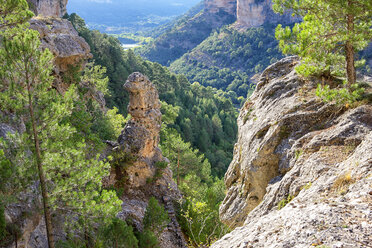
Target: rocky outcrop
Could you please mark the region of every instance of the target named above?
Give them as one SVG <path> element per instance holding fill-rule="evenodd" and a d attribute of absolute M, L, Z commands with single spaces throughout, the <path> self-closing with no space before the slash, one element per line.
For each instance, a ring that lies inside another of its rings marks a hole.
<path fill-rule="evenodd" d="M 372 155 L 372 104 L 362 104 L 352 109 L 322 102 L 315 95 L 315 87 L 323 81 L 316 79 L 306 80 L 297 75 L 294 68 L 298 62 L 296 57 L 290 57 L 280 61 L 266 69 L 262 74 L 254 93 L 241 110 L 238 120 L 239 131 L 238 140 L 234 149 L 234 158 L 225 176 L 227 191 L 226 197 L 220 208 L 220 216 L 222 221 L 236 229 L 215 243 L 212 247 L 305 247 L 321 245 L 328 247 L 367 247 L 372 241 Z"/>
<path fill-rule="evenodd" d="M 67 13 L 66 8 L 68 0 L 27 0 L 29 7 L 35 14 L 36 15 L 47 17 L 62 17 Z"/>
<path fill-rule="evenodd" d="M 89 46 L 83 38 L 79 36 L 77 32 L 69 21 L 64 19 L 54 18 L 46 17 L 48 18 L 41 17 L 37 17 L 30 20 L 30 27 L 39 32 L 42 44 L 42 48 L 48 48 L 52 52 L 55 57 L 55 67 L 54 69 L 56 76 L 62 77 L 64 73 L 68 73 L 72 67 L 81 66 L 86 62 L 86 60 L 92 57 Z"/>
<path fill-rule="evenodd" d="M 236 15 L 237 1 L 235 0 L 205 0 L 204 6 L 205 4 L 205 9 L 207 12 L 216 13 L 217 13 L 221 10 L 222 10 L 232 15 Z"/>
<path fill-rule="evenodd" d="M 129 77 L 124 87 L 130 94 L 130 101 L 128 107 L 128 113 L 133 117 L 129 120 L 124 129 L 119 137 L 118 142 L 120 145 L 120 150 L 129 156 L 133 157 L 135 161 L 132 166 L 125 170 L 125 171 L 129 177 L 128 182 L 130 186 L 135 188 L 146 185 L 146 180 L 154 176 L 155 170 L 154 162 L 163 161 L 164 159 L 158 146 L 160 137 L 159 133 L 161 126 L 161 113 L 160 108 L 161 106 L 157 90 L 155 87 L 146 77 L 139 73 L 132 73 Z"/>
<path fill-rule="evenodd" d="M 62 84 L 64 74 L 69 73 L 76 67 L 83 67 L 88 59 L 92 57 L 89 46 L 83 38 L 79 36 L 77 32 L 69 21 L 61 18 L 66 12 L 67 0 L 27 0 L 30 8 L 34 12 L 36 16 L 30 20 L 30 28 L 38 31 L 42 42 L 41 47 L 49 49 L 55 57 L 54 65 L 54 72 L 57 82 L 56 86 L 61 93 L 65 87 Z"/>
<path fill-rule="evenodd" d="M 123 200 L 122 211 L 118 216 L 124 220 L 130 219 L 138 231 L 143 231 L 143 219 L 149 198 L 153 196 L 157 198 L 159 202 L 163 204 L 169 215 L 171 221 L 165 230 L 159 230 L 159 234 L 161 243 L 161 247 L 186 247 L 186 243 L 183 236 L 175 215 L 174 204 L 181 196 L 177 186 L 172 179 L 172 171 L 168 168 L 163 168 L 159 164 L 169 163 L 158 147 L 160 137 L 161 121 L 160 102 L 157 90 L 147 77 L 139 73 L 133 73 L 129 77 L 124 87 L 130 94 L 130 101 L 128 107 L 128 112 L 131 116 L 124 129 L 118 139 L 118 144 L 113 147 L 114 165 L 110 178 L 110 183 L 125 190 L 121 198 Z"/>

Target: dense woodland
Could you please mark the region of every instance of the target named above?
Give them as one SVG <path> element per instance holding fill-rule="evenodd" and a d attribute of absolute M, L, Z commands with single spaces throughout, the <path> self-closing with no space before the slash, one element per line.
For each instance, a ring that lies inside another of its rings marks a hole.
<path fill-rule="evenodd" d="M 260 72 L 269 65 L 279 60 L 282 56 L 275 38 L 275 32 L 274 27 L 268 25 L 263 27 L 251 28 L 245 31 L 239 31 L 232 27 L 225 26 L 212 34 L 199 45 L 191 51 L 183 55 L 182 57 L 171 64 L 170 69 L 177 73 L 183 74 L 192 82 L 198 82 L 205 86 L 211 86 L 218 89 L 222 89 L 226 94 L 235 104 L 239 104 L 238 97 L 246 98 L 248 93 L 252 90 L 253 84 L 252 76 Z"/>
<path fill-rule="evenodd" d="M 203 10 L 190 18 L 189 16 L 199 10 L 199 5 L 195 7 L 195 9 L 191 10 L 189 14 L 180 19 L 163 29 L 158 29 L 162 34 L 150 43 L 136 50 L 137 53 L 149 60 L 157 62 L 163 65 L 169 66 L 173 61 L 179 58 L 184 54 L 199 44 L 209 36 L 213 30 L 227 24 L 231 24 L 235 21 L 235 17 L 221 10 L 217 13 L 212 14 Z"/>

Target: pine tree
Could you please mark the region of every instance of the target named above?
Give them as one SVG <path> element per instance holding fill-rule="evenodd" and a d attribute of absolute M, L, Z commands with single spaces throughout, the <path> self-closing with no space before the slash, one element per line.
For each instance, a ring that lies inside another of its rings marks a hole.
<path fill-rule="evenodd" d="M 10 28 L 11 28 L 17 25 L 24 24 L 27 20 L 33 16 L 32 12 L 28 10 L 28 5 L 26 1 L 27 0 L 0 0 L 0 32 L 5 29 Z"/>
<path fill-rule="evenodd" d="M 157 198 L 151 197 L 149 200 L 146 210 L 143 222 L 145 229 L 147 229 L 153 232 L 155 232 L 163 229 L 168 222 L 169 222 L 169 218 L 167 213 L 164 209 L 164 207 L 160 205 L 156 199 Z"/>
<path fill-rule="evenodd" d="M 0 107 L 2 111 L 15 113 L 26 125 L 26 132 L 19 135 L 18 147 L 12 156 L 8 158 L 11 163 L 22 171 L 21 176 L 37 179 L 28 174 L 33 168 L 37 168 L 43 202 L 43 207 L 49 247 L 54 248 L 51 212 L 56 210 L 68 213 L 71 218 L 79 217 L 79 222 L 69 220 L 70 227 L 79 228 L 86 232 L 89 222 L 106 221 L 117 214 L 120 208 L 121 202 L 113 191 L 107 191 L 102 188 L 102 179 L 109 174 L 110 167 L 108 163 L 99 160 L 99 155 L 90 155 L 84 138 L 77 134 L 77 130 L 65 121 L 71 115 L 74 103 L 78 96 L 75 85 L 71 85 L 64 95 L 60 95 L 52 86 L 54 78 L 52 76 L 53 57 L 49 50 L 40 50 L 39 32 L 27 29 L 27 25 L 19 25 L 11 28 L 5 28 L 2 32 L 2 42 L 0 46 Z"/>
<path fill-rule="evenodd" d="M 105 247 L 120 248 L 137 248 L 138 246 L 138 241 L 134 234 L 132 226 L 127 225 L 127 223 L 117 218 L 114 218 L 110 224 L 106 226 L 103 232 L 103 239 L 105 243 Z"/>
<path fill-rule="evenodd" d="M 360 63 L 355 61 L 357 56 L 357 52 L 362 50 L 368 45 L 372 38 L 372 1 L 366 0 L 274 0 L 274 10 L 281 13 L 287 10 L 289 10 L 303 18 L 303 22 L 295 24 L 291 31 L 290 27 L 282 28 L 281 24 L 277 27 L 276 36 L 280 43 L 279 45 L 284 53 L 297 54 L 302 58 L 303 62 L 296 70 L 304 75 L 308 75 L 321 72 L 326 72 L 340 76 L 347 75 L 347 87 L 351 91 L 352 85 L 356 83 L 356 66 Z"/>

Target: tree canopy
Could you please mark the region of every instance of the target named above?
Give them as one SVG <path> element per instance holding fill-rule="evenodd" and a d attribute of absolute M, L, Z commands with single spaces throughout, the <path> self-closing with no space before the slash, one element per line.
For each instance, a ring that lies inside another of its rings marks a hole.
<path fill-rule="evenodd" d="M 280 43 L 279 45 L 284 53 L 295 54 L 299 55 L 302 59 L 302 64 L 297 67 L 297 71 L 305 75 L 318 74 L 324 74 L 340 76 L 346 76 L 349 90 L 356 81 L 356 68 L 362 61 L 358 61 L 358 52 L 366 48 L 372 38 L 372 1 L 366 0 L 274 0 L 274 10 L 280 13 L 287 11 L 292 11 L 294 15 L 297 15 L 303 18 L 302 22 L 295 24 L 293 28 L 278 26 L 276 30 L 276 36 Z"/>

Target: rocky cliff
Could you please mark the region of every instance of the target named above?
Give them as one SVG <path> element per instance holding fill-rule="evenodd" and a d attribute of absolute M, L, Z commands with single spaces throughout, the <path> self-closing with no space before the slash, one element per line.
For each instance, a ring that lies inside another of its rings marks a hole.
<path fill-rule="evenodd" d="M 29 4 L 34 12 L 36 16 L 30 20 L 30 28 L 38 31 L 42 42 L 41 46 L 43 49 L 47 48 L 52 52 L 55 58 L 54 61 L 54 75 L 56 78 L 56 87 L 61 93 L 66 86 L 63 83 L 63 79 L 64 75 L 69 74 L 75 67 L 79 67 L 82 69 L 88 59 L 92 57 L 89 46 L 83 38 L 79 36 L 77 32 L 69 21 L 61 18 L 66 12 L 67 0 L 28 0 Z"/>
<path fill-rule="evenodd" d="M 55 75 L 61 78 L 65 72 L 67 74 L 72 67 L 81 66 L 81 67 L 85 64 L 86 60 L 92 57 L 89 46 L 83 38 L 79 36 L 77 32 L 69 21 L 64 19 L 49 17 L 42 17 L 38 16 L 30 20 L 30 27 L 39 32 L 42 44 L 42 48 L 48 48 L 52 52 L 55 57 L 55 65 L 54 69 Z"/>
<path fill-rule="evenodd" d="M 168 212 L 171 221 L 165 230 L 159 230 L 160 236 L 161 247 L 186 247 L 186 243 L 175 215 L 174 203 L 180 199 L 181 195 L 176 185 L 172 179 L 172 173 L 170 169 L 159 164 L 169 164 L 158 147 L 160 136 L 161 121 L 160 102 L 157 90 L 147 77 L 139 73 L 133 73 L 129 77 L 124 87 L 130 93 L 130 101 L 128 107 L 128 112 L 131 116 L 131 120 L 129 120 L 118 139 L 117 144 L 111 144 L 113 152 L 114 159 L 112 171 L 108 184 L 112 184 L 124 190 L 123 194 L 119 197 L 123 200 L 123 207 L 119 217 L 124 220 L 130 220 L 135 226 L 138 231 L 143 231 L 143 219 L 146 209 L 148 200 L 152 196 L 156 197 L 165 207 Z"/>
<path fill-rule="evenodd" d="M 282 60 L 266 69 L 262 74 L 254 93 L 241 110 L 238 120 L 239 132 L 234 151 L 234 157 L 225 176 L 227 191 L 226 197 L 220 208 L 220 220 L 236 229 L 211 246 L 215 248 L 240 247 L 307 247 L 321 245 L 325 247 L 368 247 L 372 241 L 372 104 L 361 103 L 356 107 L 351 109 L 333 104 L 326 104 L 315 97 L 315 89 L 320 80 L 316 79 L 306 80 L 297 75 L 294 68 L 298 62 L 294 56 Z"/>
<path fill-rule="evenodd" d="M 66 13 L 66 8 L 68 0 L 27 0 L 30 9 L 37 15 L 47 17 L 61 17 L 65 15 Z"/>

